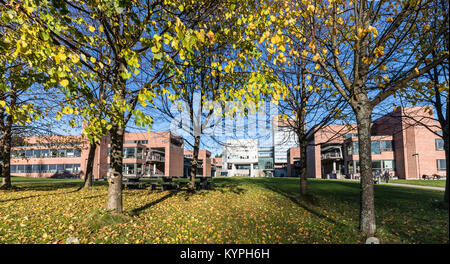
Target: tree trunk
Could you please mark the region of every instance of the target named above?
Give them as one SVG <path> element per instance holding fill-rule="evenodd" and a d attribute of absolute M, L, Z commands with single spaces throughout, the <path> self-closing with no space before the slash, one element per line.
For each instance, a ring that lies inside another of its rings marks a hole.
<path fill-rule="evenodd" d="M 2 174 L 3 168 L 3 153 L 4 143 L 5 118 L 5 110 L 4 108 L 0 108 L 0 158 L 1 156 L 0 165 L 0 178 L 2 178 L 3 172 Z M 4 100 L 4 97 L 2 92 L 0 90 L 0 100 Z"/>
<path fill-rule="evenodd" d="M 12 131 L 13 119 L 12 115 L 6 113 L 6 122 L 4 125 L 3 137 L 2 141 L 3 145 L 2 154 L 3 159 L 2 178 L 2 184 L 0 187 L 2 189 L 8 189 L 12 188 L 10 170 L 11 151 Z M 11 109 L 15 108 L 17 96 L 13 86 L 11 89 L 10 101 L 10 105 Z"/>
<path fill-rule="evenodd" d="M 359 154 L 361 178 L 360 185 L 360 217 L 359 228 L 362 233 L 368 237 L 375 235 L 376 229 L 376 223 L 375 214 L 373 180 L 371 150 L 371 116 L 372 112 L 370 108 L 364 107 L 362 103 L 355 112 L 357 117 L 359 149 Z"/>
<path fill-rule="evenodd" d="M 443 134 L 444 136 L 444 146 L 446 162 L 446 182 L 444 195 L 444 199 L 443 199 L 446 204 L 447 208 L 449 205 L 449 162 L 450 164 L 449 155 L 449 145 L 448 132 L 447 132 Z"/>
<path fill-rule="evenodd" d="M 120 125 L 114 124 L 110 132 L 111 136 L 110 159 L 110 175 L 108 193 L 107 210 L 113 210 L 117 213 L 121 214 L 123 209 L 122 204 L 122 188 L 123 166 L 123 147 L 124 129 Z"/>
<path fill-rule="evenodd" d="M 194 190 L 195 188 L 195 179 L 198 166 L 198 161 L 200 138 L 200 136 L 196 135 L 198 136 L 194 136 L 194 140 L 193 155 L 192 164 L 190 174 L 190 181 L 188 187 L 190 190 Z"/>
<path fill-rule="evenodd" d="M 3 138 L 2 155 L 3 159 L 2 170 L 2 184 L 0 187 L 2 189 L 8 189 L 12 188 L 10 170 L 10 165 L 11 145 L 12 135 L 11 137 L 12 129 L 12 117 L 11 115 L 7 115 L 6 122 L 3 133 Z"/>
<path fill-rule="evenodd" d="M 449 113 L 450 111 L 448 107 L 448 103 L 447 103 L 445 119 L 445 125 L 444 122 L 441 122 L 441 128 L 443 132 L 444 148 L 445 152 L 446 164 L 446 185 L 444 195 L 444 203 L 445 201 L 447 208 L 449 205 L 449 167 L 450 161 L 449 156 L 450 158 L 449 151 L 449 122 Z"/>
<path fill-rule="evenodd" d="M 97 146 L 98 145 L 90 143 L 89 148 L 88 161 L 87 161 L 85 178 L 84 179 L 84 184 L 83 188 L 88 188 L 92 186 L 93 178 L 93 170 L 95 155 L 95 153 Z"/>
<path fill-rule="evenodd" d="M 300 193 L 303 197 L 307 195 L 307 166 L 306 162 L 307 148 L 306 150 L 307 144 L 304 135 L 298 134 L 299 143 L 300 159 L 299 175 L 300 177 Z"/>

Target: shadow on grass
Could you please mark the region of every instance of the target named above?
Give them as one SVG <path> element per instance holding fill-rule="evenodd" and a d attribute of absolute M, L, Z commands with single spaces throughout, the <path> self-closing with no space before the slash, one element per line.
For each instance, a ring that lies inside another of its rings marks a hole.
<path fill-rule="evenodd" d="M 55 191 L 63 189 L 69 189 L 79 187 L 80 183 L 75 182 L 73 183 L 60 183 L 50 182 L 46 183 L 41 182 L 37 183 L 31 183 L 20 185 L 15 185 L 10 189 L 1 191 L 6 192 L 22 192 L 31 191 L 48 192 Z M 52 196 L 57 195 L 61 195 L 78 192 L 81 189 L 77 188 L 77 189 L 65 192 L 44 194 L 32 195 L 23 197 L 15 198 L 4 200 L 0 200 L 0 203 L 4 202 L 15 201 L 39 197 Z"/>
<path fill-rule="evenodd" d="M 177 190 L 171 190 L 171 191 L 162 197 L 156 200 L 146 204 L 142 206 L 131 210 L 129 214 L 132 216 L 136 216 L 140 214 L 142 211 L 147 209 L 155 205 L 168 199 L 181 191 Z"/>
<path fill-rule="evenodd" d="M 218 191 L 222 193 L 232 193 L 240 195 L 245 193 L 247 191 L 246 189 L 241 187 L 242 183 L 243 182 L 231 181 L 230 181 L 226 179 L 216 179 L 212 185 L 211 190 L 216 191 Z"/>
<path fill-rule="evenodd" d="M 307 195 L 306 197 L 302 197 L 298 194 L 294 195 L 282 189 L 273 187 L 274 186 L 265 186 L 265 188 L 275 193 L 277 193 L 288 199 L 294 203 L 298 206 L 315 216 L 328 222 L 337 226 L 344 227 L 348 226 L 347 225 L 337 221 L 317 211 L 312 208 L 316 203 L 317 199 L 312 195 Z M 311 205 L 313 206 L 308 206 Z"/>
<path fill-rule="evenodd" d="M 33 198 L 39 197 L 52 196 L 67 194 L 77 192 L 77 190 L 73 190 L 71 191 L 60 193 L 52 193 L 48 194 L 32 195 L 23 197 L 15 198 L 4 200 L 0 200 L 0 203 L 4 202 L 15 201 L 23 200 Z"/>

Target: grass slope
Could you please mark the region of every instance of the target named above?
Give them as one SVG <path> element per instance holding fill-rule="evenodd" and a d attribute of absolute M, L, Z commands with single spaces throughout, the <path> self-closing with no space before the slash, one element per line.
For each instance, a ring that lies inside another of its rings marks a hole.
<path fill-rule="evenodd" d="M 68 237 L 75 236 L 83 243 L 309 243 L 361 243 L 362 239 L 358 233 L 359 183 L 328 180 L 309 180 L 310 197 L 304 201 L 298 197 L 299 180 L 295 178 L 215 178 L 213 189 L 190 193 L 186 191 L 172 191 L 124 190 L 124 215 L 118 216 L 104 210 L 107 197 L 107 183 L 97 183 L 92 189 L 75 192 L 80 183 L 60 183 L 53 180 L 47 184 L 21 185 L 10 191 L 0 191 L 0 243 L 64 243 Z M 381 185 L 375 185 L 375 193 L 378 231 L 377 236 L 384 243 L 449 243 L 448 222 L 449 212 L 434 205 L 444 196 L 441 191 Z"/>

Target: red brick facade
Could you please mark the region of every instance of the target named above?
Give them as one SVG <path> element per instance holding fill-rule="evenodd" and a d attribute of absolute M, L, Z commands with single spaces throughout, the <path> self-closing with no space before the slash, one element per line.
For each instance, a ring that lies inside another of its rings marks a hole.
<path fill-rule="evenodd" d="M 26 138 L 23 146 L 17 146 L 13 148 L 13 153 L 11 161 L 12 169 L 11 174 L 15 176 L 42 177 L 84 177 L 84 173 L 86 168 L 89 149 L 87 140 L 78 134 L 77 136 L 71 136 L 44 138 L 32 137 L 34 138 Z M 125 133 L 124 140 L 124 176 L 133 177 L 143 175 L 166 176 L 179 177 L 183 176 L 183 160 L 184 142 L 182 138 L 174 135 L 169 132 L 152 132 L 148 133 Z M 110 137 L 105 135 L 101 140 L 96 150 L 93 175 L 95 179 L 108 177 Z M 45 150 L 45 155 L 40 154 Z M 50 155 L 46 155 L 48 151 Z M 51 155 L 53 153 L 57 155 Z"/>
<path fill-rule="evenodd" d="M 438 141 L 443 140 L 429 129 L 438 133 L 441 129 L 438 122 L 432 120 L 428 109 L 424 107 L 409 107 L 407 108 L 398 108 L 392 112 L 375 120 L 372 125 L 372 159 L 374 172 L 389 170 L 390 174 L 401 179 L 418 179 L 425 175 L 436 175 L 445 176 L 445 170 L 439 169 L 438 164 L 445 162 L 445 151 L 439 147 Z M 307 173 L 310 178 L 354 178 L 359 176 L 359 161 L 356 125 L 345 126 L 341 125 L 329 125 L 316 132 L 307 149 Z M 291 148 L 288 152 L 288 176 L 295 176 L 295 162 L 299 157 L 299 148 Z"/>

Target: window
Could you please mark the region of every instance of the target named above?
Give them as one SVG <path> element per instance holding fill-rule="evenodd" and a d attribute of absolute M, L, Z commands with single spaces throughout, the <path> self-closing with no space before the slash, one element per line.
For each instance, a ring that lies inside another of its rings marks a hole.
<path fill-rule="evenodd" d="M 17 166 L 15 165 L 11 165 L 10 170 L 11 173 L 16 173 Z"/>
<path fill-rule="evenodd" d="M 81 151 L 78 149 L 74 149 L 74 157 L 81 157 Z"/>
<path fill-rule="evenodd" d="M 384 140 L 382 141 L 381 142 L 381 150 L 382 152 L 393 151 L 393 142 L 389 140 Z"/>
<path fill-rule="evenodd" d="M 32 158 L 33 156 L 33 150 L 26 150 L 25 152 L 25 156 L 28 158 Z"/>
<path fill-rule="evenodd" d="M 138 159 L 142 159 L 143 153 L 143 149 L 141 148 L 137 148 L 137 155 L 136 155 Z"/>
<path fill-rule="evenodd" d="M 435 147 L 437 151 L 444 150 L 444 140 L 442 138 L 438 138 L 436 139 L 435 140 Z"/>
<path fill-rule="evenodd" d="M 47 172 L 52 173 L 56 173 L 57 171 L 57 165 L 55 164 L 50 164 L 49 167 L 49 171 Z"/>
<path fill-rule="evenodd" d="M 65 164 L 65 172 L 73 172 L 73 164 Z"/>
<path fill-rule="evenodd" d="M 66 157 L 66 149 L 59 149 L 58 152 L 58 157 Z"/>
<path fill-rule="evenodd" d="M 134 158 L 136 157 L 135 150 L 136 152 L 136 148 L 124 148 L 124 158 Z"/>
<path fill-rule="evenodd" d="M 18 153 L 18 157 L 21 158 L 25 158 L 26 157 L 25 152 L 24 150 L 18 150 L 17 153 Z"/>
<path fill-rule="evenodd" d="M 136 173 L 139 175 L 143 174 L 142 173 L 142 164 L 137 164 L 136 169 Z"/>
<path fill-rule="evenodd" d="M 32 173 L 32 165 L 25 165 L 25 172 L 28 173 Z"/>
<path fill-rule="evenodd" d="M 32 165 L 32 172 L 35 173 L 39 173 L 40 171 L 40 165 Z"/>
<path fill-rule="evenodd" d="M 23 165 L 18 165 L 17 168 L 17 173 L 24 173 L 25 171 L 25 166 Z"/>
<path fill-rule="evenodd" d="M 50 153 L 51 151 L 50 156 L 53 158 L 58 157 L 58 150 L 54 149 L 50 150 Z"/>
<path fill-rule="evenodd" d="M 382 171 L 382 161 L 378 160 L 373 160 L 372 163 L 372 170 L 373 172 Z"/>
<path fill-rule="evenodd" d="M 446 169 L 446 160 L 437 160 L 437 167 L 438 171 L 445 171 Z"/>
<path fill-rule="evenodd" d="M 41 150 L 34 150 L 34 154 L 33 152 L 34 155 L 32 155 L 36 158 L 40 158 L 41 156 Z"/>
<path fill-rule="evenodd" d="M 58 164 L 56 168 L 57 172 L 64 172 L 64 164 Z"/>
<path fill-rule="evenodd" d="M 395 170 L 395 161 L 393 160 L 384 160 L 383 163 L 383 168 L 386 170 Z"/>
<path fill-rule="evenodd" d="M 353 152 L 352 149 L 352 144 L 346 144 L 346 152 L 347 156 L 351 156 Z"/>
<path fill-rule="evenodd" d="M 66 152 L 66 156 L 70 158 L 71 158 L 75 156 L 74 154 L 74 150 L 72 149 L 68 149 Z"/>
<path fill-rule="evenodd" d="M 353 155 L 359 155 L 359 142 L 357 141 L 353 141 L 352 144 L 352 149 Z"/>
<path fill-rule="evenodd" d="M 50 165 L 40 165 L 40 171 L 43 173 L 47 173 L 49 169 L 48 170 L 49 166 Z"/>
<path fill-rule="evenodd" d="M 80 171 L 80 164 L 73 164 L 73 172 L 75 173 L 79 173 Z"/>
<path fill-rule="evenodd" d="M 124 164 L 123 174 L 135 174 L 135 164 Z"/>
<path fill-rule="evenodd" d="M 41 149 L 41 156 L 42 158 L 46 158 L 49 157 L 50 153 L 51 152 L 47 149 L 43 149 L 42 151 Z"/>
<path fill-rule="evenodd" d="M 380 154 L 381 152 L 380 141 L 371 141 L 371 153 L 374 154 Z"/>

